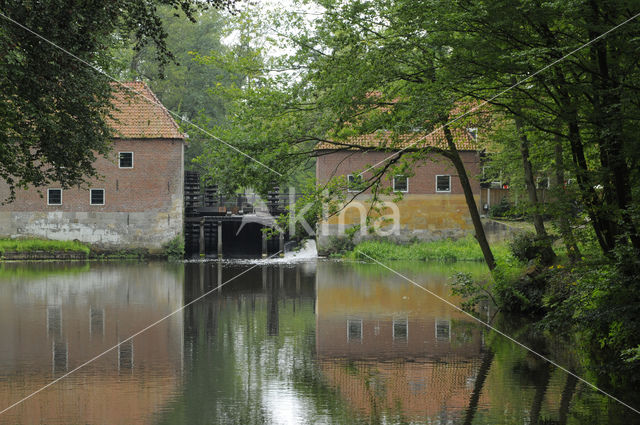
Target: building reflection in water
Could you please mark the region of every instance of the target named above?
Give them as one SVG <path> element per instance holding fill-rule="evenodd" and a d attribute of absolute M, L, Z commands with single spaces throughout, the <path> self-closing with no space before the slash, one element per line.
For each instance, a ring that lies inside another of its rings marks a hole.
<path fill-rule="evenodd" d="M 123 343 L 100 359 L 0 417 L 0 424 L 111 424 L 308 423 L 471 423 L 475 422 L 494 423 L 509 410 L 516 423 L 535 423 L 563 403 L 559 417 L 566 419 L 575 382 L 567 381 L 567 392 L 557 388 L 554 377 L 506 343 L 497 354 L 485 347 L 481 328 L 434 297 L 373 265 L 318 261 L 294 265 L 224 262 L 189 263 L 176 266 L 164 264 L 95 264 L 71 270 L 17 270 L 0 278 L 0 407 L 7 406 L 115 344 Z M 449 287 L 444 284 L 451 271 L 423 268 L 416 279 L 441 296 L 449 297 Z M 125 338 L 208 292 L 212 292 L 130 342 Z M 513 370 L 524 376 L 539 376 L 540 385 L 521 384 Z"/>
<path fill-rule="evenodd" d="M 436 298 L 388 273 L 366 266 L 337 266 L 319 267 L 317 274 L 316 347 L 319 366 L 327 382 L 340 393 L 353 409 L 370 418 L 399 417 L 409 421 L 456 419 L 462 418 L 468 406 L 483 350 L 481 330 L 469 322 L 469 318 L 456 312 Z M 427 276 L 421 280 L 442 296 L 448 297 L 443 275 Z M 484 393 L 478 403 L 487 405 L 487 397 Z"/>
<path fill-rule="evenodd" d="M 0 292 L 0 407 L 4 408 L 90 359 L 176 309 L 182 305 L 183 276 L 179 268 L 158 264 L 83 264 L 70 265 L 42 264 L 20 265 L 4 264 Z M 130 341 L 125 342 L 99 359 L 1 416 L 0 423 L 15 424 L 51 423 L 55 424 L 120 423 L 150 423 L 151 413 L 159 409 L 179 387 L 182 367 L 183 348 L 183 322 L 181 314 L 176 314 L 163 323 Z"/>

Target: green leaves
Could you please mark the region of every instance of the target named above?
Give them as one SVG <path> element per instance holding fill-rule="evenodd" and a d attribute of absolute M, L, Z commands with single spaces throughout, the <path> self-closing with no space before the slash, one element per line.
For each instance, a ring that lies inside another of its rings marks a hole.
<path fill-rule="evenodd" d="M 65 187 L 80 184 L 96 175 L 93 165 L 96 156 L 105 154 L 109 149 L 111 134 L 105 120 L 111 109 L 111 94 L 110 79 L 97 70 L 114 73 L 127 55 L 119 56 L 120 62 L 112 60 L 113 47 L 121 46 L 133 37 L 133 58 L 149 45 L 153 45 L 159 73 L 174 57 L 167 47 L 167 29 L 161 21 L 158 6 L 163 5 L 182 10 L 186 17 L 193 20 L 197 12 L 208 6 L 227 7 L 234 2 L 225 0 L 209 0 L 202 2 L 163 0 L 141 2 L 136 0 L 123 0 L 84 2 L 38 1 L 40 2 L 5 0 L 0 2 L 0 10 L 10 18 L 38 33 L 51 44 L 7 19 L 0 18 L 0 55 L 4 59 L 0 64 L 0 177 L 9 184 L 12 196 L 16 187 L 42 186 L 54 181 Z"/>

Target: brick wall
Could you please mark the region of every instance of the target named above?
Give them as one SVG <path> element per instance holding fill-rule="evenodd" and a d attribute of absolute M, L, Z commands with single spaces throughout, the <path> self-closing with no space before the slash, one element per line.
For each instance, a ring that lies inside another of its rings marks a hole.
<path fill-rule="evenodd" d="M 137 212 L 155 210 L 170 210 L 173 197 L 177 195 L 182 196 L 182 141 L 177 139 L 140 139 L 138 140 L 116 140 L 113 144 L 113 149 L 108 158 L 98 157 L 94 165 L 102 178 L 96 179 L 85 188 L 71 188 L 62 190 L 62 205 L 47 205 L 47 188 L 61 188 L 55 184 L 38 189 L 17 190 L 15 202 L 0 206 L 0 211 L 51 212 L 57 211 L 70 212 L 78 211 L 85 212 Z M 134 165 L 132 169 L 118 168 L 118 152 L 134 152 Z M 105 190 L 105 205 L 90 205 L 90 188 Z M 0 195 L 4 200 L 9 194 L 7 186 L 0 183 Z"/>
<path fill-rule="evenodd" d="M 157 252 L 169 240 L 182 232 L 183 220 L 183 143 L 181 139 L 137 139 L 133 140 L 115 140 L 110 156 L 97 158 L 95 166 L 101 176 L 82 188 L 71 188 L 62 190 L 62 205 L 47 205 L 47 189 L 61 187 L 55 184 L 47 187 L 17 190 L 15 202 L 0 206 L 0 237 L 32 236 L 60 240 L 81 240 L 107 249 L 142 248 Z M 119 168 L 118 152 L 133 152 L 133 168 Z M 104 205 L 90 205 L 90 188 L 104 190 Z M 7 184 L 0 182 L 0 197 L 5 200 L 9 194 Z"/>
<path fill-rule="evenodd" d="M 388 158 L 392 154 L 387 152 L 353 152 L 343 151 L 317 157 L 316 174 L 318 184 L 326 183 L 331 177 L 357 173 Z M 451 194 L 463 194 L 462 188 L 455 169 L 449 160 L 439 155 L 434 155 L 414 168 L 414 176 L 409 176 L 409 194 L 436 194 L 435 185 L 436 175 L 451 175 Z M 479 178 L 481 171 L 478 153 L 473 151 L 461 151 L 460 155 L 465 165 L 475 196 L 480 194 Z M 391 176 L 387 176 L 383 181 L 384 186 L 388 187 L 391 183 Z"/>
<path fill-rule="evenodd" d="M 355 242 L 373 237 L 383 237 L 398 242 L 407 242 L 418 239 L 427 241 L 448 238 L 460 238 L 473 231 L 473 227 L 462 187 L 456 171 L 450 161 L 441 156 L 435 155 L 414 166 L 414 175 L 408 177 L 408 192 L 404 193 L 401 201 L 396 202 L 393 196 L 386 195 L 380 196 L 382 210 L 378 212 L 370 210 L 368 201 L 371 196 L 367 193 L 359 194 L 352 202 L 337 214 L 329 216 L 319 224 L 317 237 L 318 251 L 323 254 L 331 251 L 334 238 L 347 238 L 346 230 L 360 224 L 360 231 L 353 235 Z M 316 175 L 318 184 L 323 184 L 332 177 L 358 173 L 388 158 L 390 154 L 383 152 L 352 152 L 344 151 L 321 156 L 317 158 Z M 478 153 L 474 151 L 464 151 L 460 153 L 470 179 L 476 205 L 479 204 L 481 191 L 479 181 L 481 170 Z M 436 192 L 436 175 L 450 175 L 450 192 Z M 392 184 L 392 175 L 387 175 L 382 180 L 383 186 L 388 187 Z M 365 221 L 367 214 L 373 219 L 368 226 Z"/>

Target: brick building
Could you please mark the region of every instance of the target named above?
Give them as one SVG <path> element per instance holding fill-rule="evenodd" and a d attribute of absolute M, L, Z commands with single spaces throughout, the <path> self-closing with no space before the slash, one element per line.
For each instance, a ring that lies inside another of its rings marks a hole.
<path fill-rule="evenodd" d="M 0 237 L 39 237 L 58 240 L 78 240 L 94 244 L 105 249 L 143 248 L 158 252 L 166 242 L 182 232 L 183 220 L 183 163 L 185 135 L 181 133 L 177 124 L 144 82 L 130 82 L 125 85 L 139 94 L 120 89 L 115 94 L 112 126 L 115 136 L 110 154 L 96 159 L 95 167 L 101 177 L 88 183 L 87 187 L 63 189 L 56 185 L 40 188 L 18 189 L 15 200 L 11 204 L 0 205 Z M 9 193 L 7 185 L 0 181 L 0 198 L 6 199 Z"/>
<path fill-rule="evenodd" d="M 385 175 L 381 182 L 383 187 L 392 189 L 393 194 L 380 197 L 383 203 L 380 215 L 373 214 L 373 226 L 380 231 L 376 233 L 400 242 L 412 240 L 432 240 L 450 237 L 457 238 L 471 232 L 473 228 L 461 184 L 453 164 L 442 156 L 434 153 L 413 165 L 410 175 Z M 357 185 L 358 175 L 372 166 L 378 165 L 400 149 L 409 146 L 411 151 L 426 147 L 446 148 L 444 133 L 440 131 L 427 136 L 414 146 L 409 135 L 392 145 L 389 133 L 385 132 L 356 137 L 341 145 L 325 142 L 317 146 L 316 180 L 318 185 L 323 185 L 333 177 L 344 176 L 348 182 L 354 184 L 355 190 L 347 189 L 347 200 L 352 200 L 344 209 L 320 223 L 318 235 L 318 247 L 321 252 L 330 245 L 330 238 L 343 236 L 347 228 L 360 224 L 364 230 L 356 233 L 356 240 L 368 237 L 364 220 L 370 211 L 371 192 L 358 193 Z M 481 171 L 480 156 L 476 143 L 476 129 L 459 128 L 452 130 L 455 142 L 466 169 L 477 205 L 480 205 L 480 178 Z M 402 199 L 398 202 L 393 201 L 397 194 L 402 194 Z M 393 220 L 384 222 L 379 216 L 385 216 Z"/>

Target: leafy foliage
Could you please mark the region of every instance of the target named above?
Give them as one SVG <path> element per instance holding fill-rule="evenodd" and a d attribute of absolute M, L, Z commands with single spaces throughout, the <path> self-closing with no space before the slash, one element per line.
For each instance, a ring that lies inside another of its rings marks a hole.
<path fill-rule="evenodd" d="M 82 252 L 88 255 L 90 250 L 89 245 L 75 241 L 63 241 L 39 239 L 0 239 L 0 253 L 3 253 L 7 251 L 20 252 L 45 251 L 47 252 L 64 251 Z"/>
<path fill-rule="evenodd" d="M 455 240 L 448 239 L 429 242 L 418 242 L 407 244 L 399 244 L 384 240 L 372 240 L 364 241 L 356 245 L 347 257 L 358 259 L 366 259 L 365 254 L 380 260 L 406 260 L 429 261 L 483 261 L 484 257 L 476 241 L 471 236 Z M 493 249 L 498 259 L 503 259 L 509 255 L 507 247 L 502 244 L 494 244 Z"/>
<path fill-rule="evenodd" d="M 184 259 L 185 250 L 184 239 L 183 235 L 178 235 L 171 240 L 164 246 L 164 251 L 169 261 L 180 261 Z"/>
<path fill-rule="evenodd" d="M 4 59 L 0 64 L 0 177 L 8 183 L 12 193 L 3 195 L 12 198 L 16 187 L 42 186 L 55 181 L 65 187 L 79 184 L 97 175 L 93 165 L 96 156 L 105 154 L 109 149 L 111 131 L 105 121 L 111 109 L 111 87 L 109 79 L 97 71 L 114 72 L 117 65 L 112 59 L 110 48 L 134 38 L 134 49 L 138 51 L 150 44 L 155 45 L 155 57 L 161 68 L 175 58 L 167 47 L 167 33 L 158 15 L 158 6 L 165 5 L 182 12 L 193 21 L 198 12 L 208 6 L 229 7 L 234 0 L 183 1 L 179 0 L 158 0 L 142 2 L 135 0 L 117 0 L 86 2 L 0 0 L 0 11 L 10 19 L 0 17 L 0 54 Z M 45 41 L 20 25 L 31 29 L 52 43 Z"/>
<path fill-rule="evenodd" d="M 547 258 L 548 251 L 547 248 L 549 244 L 550 236 L 546 240 L 542 240 L 536 235 L 530 232 L 523 232 L 515 235 L 509 243 L 509 247 L 514 257 L 519 260 L 525 263 L 534 259 L 544 265 L 549 265 L 553 260 L 553 258 Z"/>
<path fill-rule="evenodd" d="M 479 282 L 468 273 L 458 272 L 452 276 L 452 287 L 451 291 L 453 295 L 461 296 L 464 300 L 461 305 L 462 309 L 468 312 L 474 312 L 479 304 L 488 302 L 490 300 L 496 305 L 496 301 L 493 296 L 491 290 L 491 284 L 490 280 L 483 282 Z"/>

